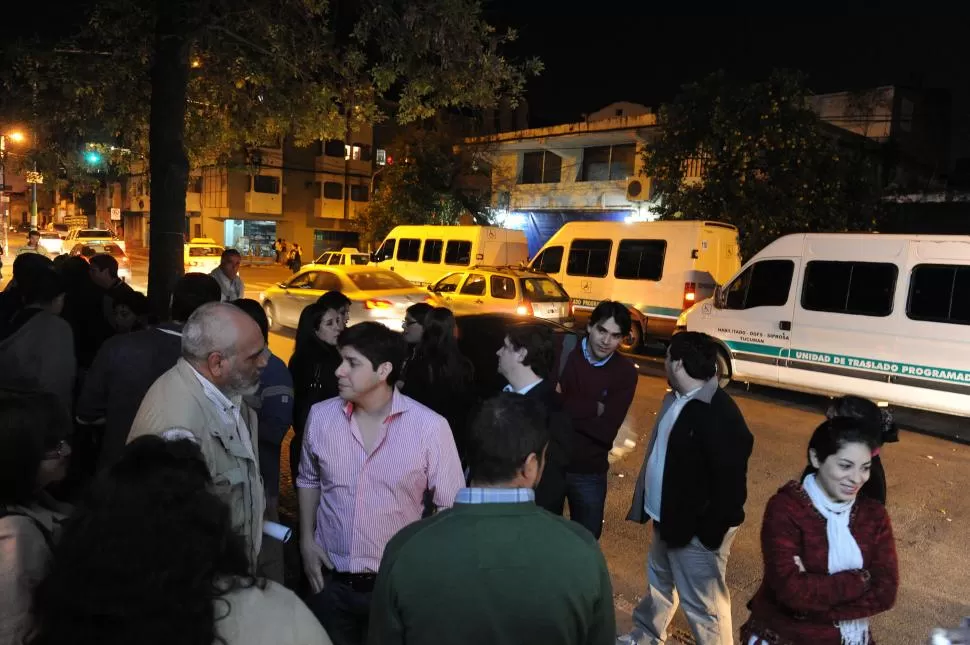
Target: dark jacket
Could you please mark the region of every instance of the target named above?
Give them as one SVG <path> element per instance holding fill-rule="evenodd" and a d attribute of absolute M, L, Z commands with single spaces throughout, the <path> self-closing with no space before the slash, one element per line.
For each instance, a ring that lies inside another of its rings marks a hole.
<path fill-rule="evenodd" d="M 77 407 L 77 416 L 83 421 L 90 423 L 104 422 L 105 429 L 98 465 L 99 471 L 111 467 L 120 457 L 139 408 L 147 392 L 160 376 L 175 366 L 181 355 L 181 324 L 169 323 L 158 327 L 112 337 L 105 342 L 98 352 L 84 381 Z"/>
<path fill-rule="evenodd" d="M 563 494 L 565 487 L 565 474 L 571 452 L 570 444 L 572 435 L 571 423 L 568 414 L 564 411 L 560 394 L 556 391 L 554 381 L 546 378 L 526 393 L 525 397 L 541 401 L 548 415 L 547 421 L 550 434 L 550 442 L 547 449 L 544 469 L 539 483 L 536 489 L 536 505 L 557 514 L 561 514 Z"/>
<path fill-rule="evenodd" d="M 297 436 L 302 438 L 309 411 L 314 404 L 338 396 L 338 380 L 335 373 L 342 360 L 337 348 L 314 339 L 306 351 L 292 356 L 289 362 L 289 370 L 292 376 L 294 395 L 293 418 L 293 428 Z"/>
<path fill-rule="evenodd" d="M 434 380 L 427 363 L 421 356 L 416 356 L 408 362 L 406 379 L 401 392 L 445 417 L 453 434 L 459 455 L 464 462 L 466 442 L 466 431 L 471 413 L 477 404 L 472 388 L 473 380 L 473 369 L 468 362 L 468 377 L 462 381 L 439 382 Z"/>
<path fill-rule="evenodd" d="M 836 625 L 838 621 L 869 617 L 888 610 L 894 605 L 899 583 L 898 566 L 891 524 L 885 508 L 874 500 L 859 495 L 850 513 L 849 528 L 862 553 L 864 570 L 868 572 L 868 579 L 859 571 L 828 572 L 828 546 L 826 522 L 816 509 L 800 484 L 792 480 L 768 501 L 762 526 L 761 540 L 764 563 L 764 580 L 749 604 L 751 618 L 742 628 L 742 642 L 746 644 L 753 633 L 765 640 L 782 645 L 809 643 L 824 645 L 840 645 L 841 636 Z M 800 572 L 795 562 L 796 555 L 801 561 L 806 571 Z"/>
<path fill-rule="evenodd" d="M 717 379 L 713 378 L 684 406 L 670 432 L 663 475 L 659 530 L 661 536 L 670 548 L 684 547 L 695 536 L 710 549 L 718 549 L 729 528 L 742 524 L 744 518 L 747 465 L 753 446 L 753 438 L 740 411 L 730 396 L 717 386 Z M 626 519 L 644 524 L 649 518 L 644 509 L 646 465 L 657 441 L 657 426 L 676 397 L 672 392 L 665 397 L 652 434 L 637 481 L 632 506 Z"/>

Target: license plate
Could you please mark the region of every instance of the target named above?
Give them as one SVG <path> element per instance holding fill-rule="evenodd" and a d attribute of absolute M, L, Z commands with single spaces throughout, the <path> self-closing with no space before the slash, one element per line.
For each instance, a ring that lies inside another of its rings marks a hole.
<path fill-rule="evenodd" d="M 550 315 L 554 315 L 559 313 L 559 308 L 556 306 L 552 306 L 547 309 L 546 313 Z"/>

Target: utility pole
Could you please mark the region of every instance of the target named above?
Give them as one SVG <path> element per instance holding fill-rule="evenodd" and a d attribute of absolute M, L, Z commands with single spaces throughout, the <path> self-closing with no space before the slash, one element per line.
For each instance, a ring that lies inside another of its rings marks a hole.
<path fill-rule="evenodd" d="M 38 226 L 37 192 L 37 167 L 35 161 L 34 166 L 35 181 L 31 185 L 31 191 L 32 195 L 31 202 L 31 230 L 37 230 Z"/>

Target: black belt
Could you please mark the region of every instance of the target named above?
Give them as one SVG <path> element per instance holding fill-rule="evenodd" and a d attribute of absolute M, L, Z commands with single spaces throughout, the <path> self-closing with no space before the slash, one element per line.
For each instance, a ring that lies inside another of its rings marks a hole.
<path fill-rule="evenodd" d="M 354 591 L 359 592 L 372 592 L 378 575 L 374 573 L 352 573 L 333 571 L 330 574 L 332 580 L 349 587 Z"/>

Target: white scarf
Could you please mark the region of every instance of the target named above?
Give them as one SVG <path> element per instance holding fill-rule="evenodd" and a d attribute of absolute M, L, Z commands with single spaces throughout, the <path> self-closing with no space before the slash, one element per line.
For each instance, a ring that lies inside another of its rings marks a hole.
<path fill-rule="evenodd" d="M 849 530 L 849 519 L 855 499 L 845 502 L 834 502 L 826 496 L 817 482 L 814 474 L 810 474 L 803 480 L 803 487 L 815 507 L 826 520 L 828 546 L 828 570 L 831 575 L 842 571 L 863 569 L 863 559 L 860 548 Z M 840 621 L 838 625 L 843 645 L 866 645 L 870 642 L 869 631 L 869 622 L 867 618 Z"/>

